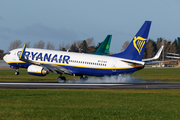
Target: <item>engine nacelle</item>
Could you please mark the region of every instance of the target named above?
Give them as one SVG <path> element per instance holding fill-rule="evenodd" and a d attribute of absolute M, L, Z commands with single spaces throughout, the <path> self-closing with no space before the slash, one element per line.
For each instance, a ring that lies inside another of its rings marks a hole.
<path fill-rule="evenodd" d="M 27 70 L 28 73 L 32 75 L 40 76 L 44 76 L 48 74 L 49 72 L 43 68 L 44 67 L 34 65 L 30 65 Z"/>

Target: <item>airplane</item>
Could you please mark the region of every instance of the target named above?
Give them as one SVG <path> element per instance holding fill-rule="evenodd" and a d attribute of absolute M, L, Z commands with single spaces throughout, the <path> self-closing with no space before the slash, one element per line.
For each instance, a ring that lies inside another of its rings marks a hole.
<path fill-rule="evenodd" d="M 172 53 L 168 53 L 168 54 L 173 55 L 175 56 L 169 56 L 163 55 L 168 58 L 180 59 L 180 58 L 179 56 L 178 58 L 179 54 Z M 176 58 L 176 56 L 177 56 L 177 57 Z"/>
<path fill-rule="evenodd" d="M 177 53 L 168 53 L 166 54 L 173 55 L 175 56 L 169 56 L 163 55 L 168 58 L 180 59 L 180 53 L 176 54 Z M 179 49 L 180 47 L 180 37 L 177 37 L 179 45 Z"/>
<path fill-rule="evenodd" d="M 10 67 L 16 69 L 16 70 L 15 74 L 19 74 L 18 68 L 27 68 L 27 72 L 32 75 L 40 76 L 44 76 L 51 72 L 53 72 L 60 75 L 58 78 L 58 82 L 65 82 L 66 78 L 61 75 L 66 74 L 77 76 L 80 76 L 81 81 L 82 80 L 86 80 L 89 78 L 85 75 L 94 76 L 100 76 L 98 77 L 126 74 L 131 74 L 136 71 L 139 70 L 143 69 L 145 64 L 149 63 L 148 62 L 142 61 L 142 59 L 146 44 L 151 24 L 151 21 L 145 21 L 144 23 L 137 33 L 133 38 L 131 42 L 128 46 L 123 52 L 107 56 L 102 55 L 98 55 L 79 53 L 59 51 L 54 50 L 50 50 L 30 48 L 26 48 L 26 43 L 23 48 L 23 49 L 20 48 L 12 50 L 6 55 L 3 57 L 4 61 L 8 63 Z"/>
<path fill-rule="evenodd" d="M 109 50 L 111 41 L 112 35 L 107 35 L 107 36 L 98 49 L 93 53 L 90 54 L 103 55 L 108 55 L 109 54 Z"/>

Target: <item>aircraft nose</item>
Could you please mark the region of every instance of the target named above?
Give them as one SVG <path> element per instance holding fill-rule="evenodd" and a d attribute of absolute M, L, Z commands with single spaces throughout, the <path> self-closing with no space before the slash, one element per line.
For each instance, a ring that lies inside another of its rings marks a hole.
<path fill-rule="evenodd" d="M 3 58 L 3 59 L 6 63 L 8 59 L 7 60 L 7 56 L 6 54 Z"/>

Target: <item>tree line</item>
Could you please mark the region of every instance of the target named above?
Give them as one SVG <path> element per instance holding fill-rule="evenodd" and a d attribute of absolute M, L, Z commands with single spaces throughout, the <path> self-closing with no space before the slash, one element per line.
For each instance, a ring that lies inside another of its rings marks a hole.
<path fill-rule="evenodd" d="M 102 42 L 101 42 L 96 45 L 94 43 L 94 38 L 89 38 L 85 40 L 74 41 L 73 43 L 69 44 L 70 43 L 65 44 L 64 42 L 59 44 L 59 48 L 57 49 L 56 50 L 64 51 L 77 52 L 88 53 L 92 53 L 96 51 L 98 49 Z M 49 41 L 46 45 L 45 42 L 42 40 L 39 41 L 32 46 L 31 47 L 30 42 L 25 43 L 27 48 L 29 47 L 36 48 L 44 49 L 55 50 L 55 48 L 55 46 L 50 42 Z M 9 47 L 8 49 L 9 51 L 17 48 L 22 48 L 23 44 L 22 46 L 22 41 L 20 40 L 16 40 L 12 42 L 11 42 Z M 4 53 L 4 52 L 5 51 L 0 49 L 0 59 L 2 59 L 5 54 L 6 54 L 8 53 Z"/>
<path fill-rule="evenodd" d="M 179 44 L 178 45 L 178 41 L 176 38 L 173 42 L 166 40 L 165 40 L 162 38 L 158 38 L 156 42 L 154 40 L 150 39 L 148 39 L 145 50 L 143 57 L 145 60 L 145 58 L 149 58 L 154 57 L 154 56 L 163 44 L 164 44 L 164 53 L 166 56 L 168 52 L 171 53 L 180 53 Z M 96 45 L 94 43 L 94 38 L 89 38 L 85 40 L 74 41 L 73 43 L 69 44 L 70 43 L 66 44 L 64 42 L 59 44 L 59 49 L 57 50 L 64 51 L 77 52 L 88 53 L 92 53 L 96 51 L 98 49 L 102 42 L 101 42 Z M 35 43 L 32 47 L 35 48 L 45 49 L 54 50 L 55 48 L 55 47 L 52 43 L 48 42 L 46 46 L 45 43 L 43 40 L 38 41 L 40 42 Z M 12 42 L 11 43 L 8 50 L 10 51 L 10 50 L 22 47 L 22 41 L 20 40 L 16 40 Z M 128 45 L 129 45 L 129 41 L 126 41 L 122 46 L 122 47 L 121 51 L 125 50 Z M 0 49 L 0 59 L 2 59 L 5 54 L 3 50 Z M 31 47 L 31 46 L 29 41 L 28 43 L 24 43 L 28 46 L 26 47 Z M 162 54 L 159 59 L 160 61 L 162 58 Z"/>

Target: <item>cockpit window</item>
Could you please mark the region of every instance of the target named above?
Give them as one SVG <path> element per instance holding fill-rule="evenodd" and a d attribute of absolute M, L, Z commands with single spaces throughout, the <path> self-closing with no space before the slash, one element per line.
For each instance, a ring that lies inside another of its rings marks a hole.
<path fill-rule="evenodd" d="M 8 52 L 8 55 L 12 54 L 10 53 L 12 52 Z"/>

